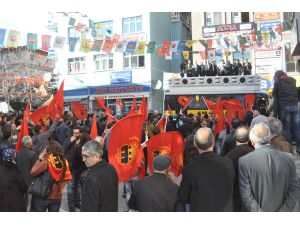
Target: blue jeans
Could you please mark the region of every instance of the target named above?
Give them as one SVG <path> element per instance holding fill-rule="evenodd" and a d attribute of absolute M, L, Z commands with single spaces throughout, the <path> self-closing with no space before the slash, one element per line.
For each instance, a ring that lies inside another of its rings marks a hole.
<path fill-rule="evenodd" d="M 79 173 L 75 170 L 73 170 L 72 173 L 72 177 L 73 179 L 68 182 L 67 191 L 68 203 L 69 209 L 73 209 L 76 207 L 80 208 L 81 202 L 81 189 Z"/>
<path fill-rule="evenodd" d="M 46 212 L 48 209 L 48 212 L 59 212 L 60 207 L 61 203 L 61 199 L 57 200 L 37 197 L 35 196 L 33 196 L 32 199 L 33 203 L 33 207 L 36 213 L 37 212 Z"/>
<path fill-rule="evenodd" d="M 283 134 L 289 143 L 291 143 L 293 135 L 295 138 L 297 149 L 299 149 L 300 151 L 300 111 L 298 107 L 299 106 L 284 106 L 282 112 Z"/>

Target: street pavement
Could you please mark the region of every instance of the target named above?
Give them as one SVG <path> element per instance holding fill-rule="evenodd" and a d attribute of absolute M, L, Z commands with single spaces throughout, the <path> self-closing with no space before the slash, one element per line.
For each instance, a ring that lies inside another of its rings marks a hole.
<path fill-rule="evenodd" d="M 123 193 L 123 183 L 119 183 L 118 203 L 118 211 L 120 212 L 124 212 L 128 211 L 125 198 L 122 197 Z M 60 212 L 69 212 L 68 206 L 67 195 L 67 187 L 66 187 L 63 192 L 63 195 L 61 205 Z M 296 167 L 297 173 L 299 179 L 300 181 L 300 155 L 295 153 L 293 156 Z M 180 184 L 181 178 L 181 176 L 177 177 L 174 177 L 171 173 L 171 178 L 175 183 Z M 300 211 L 300 203 L 299 201 L 299 205 L 295 211 Z M 79 209 L 76 209 L 77 212 L 79 212 Z"/>

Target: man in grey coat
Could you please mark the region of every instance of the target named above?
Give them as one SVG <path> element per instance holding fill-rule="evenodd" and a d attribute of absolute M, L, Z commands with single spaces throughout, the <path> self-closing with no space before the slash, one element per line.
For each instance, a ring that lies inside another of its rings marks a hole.
<path fill-rule="evenodd" d="M 299 181 L 297 177 L 295 164 L 292 155 L 287 153 L 276 150 L 270 144 L 271 135 L 269 127 L 263 123 L 257 123 L 250 132 L 250 140 L 255 149 L 256 150 L 244 156 L 239 159 L 239 172 L 240 192 L 243 206 L 246 211 L 293 211 L 300 197 L 300 190 Z"/>

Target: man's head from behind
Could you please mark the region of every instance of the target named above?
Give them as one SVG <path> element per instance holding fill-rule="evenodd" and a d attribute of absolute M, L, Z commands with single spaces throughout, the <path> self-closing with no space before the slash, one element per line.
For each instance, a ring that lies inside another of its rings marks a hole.
<path fill-rule="evenodd" d="M 82 158 L 84 162 L 87 167 L 91 167 L 102 160 L 103 150 L 101 147 L 100 143 L 94 140 L 92 140 L 85 143 L 82 148 Z"/>
<path fill-rule="evenodd" d="M 194 144 L 198 150 L 199 150 L 200 154 L 207 151 L 213 151 L 213 148 L 215 143 L 214 136 L 211 129 L 206 127 L 204 127 L 198 129 L 194 137 Z"/>
<path fill-rule="evenodd" d="M 269 127 L 264 123 L 259 123 L 255 125 L 254 126 L 250 132 L 250 139 L 252 143 L 252 145 L 256 148 L 262 145 L 266 145 L 266 144 L 270 143 L 271 135 Z"/>
<path fill-rule="evenodd" d="M 235 139 L 238 145 L 239 144 L 244 144 L 248 143 L 249 139 L 249 128 L 246 126 L 241 126 L 237 128 L 234 135 Z"/>
<path fill-rule="evenodd" d="M 32 140 L 30 136 L 25 136 L 23 137 L 21 142 L 22 142 L 23 147 L 26 147 L 31 149 L 33 145 Z"/>
<path fill-rule="evenodd" d="M 163 155 L 160 155 L 156 156 L 153 160 L 153 164 L 154 172 L 159 173 L 167 174 L 171 163 L 171 158 L 169 156 Z"/>
<path fill-rule="evenodd" d="M 272 117 L 269 117 L 266 122 L 269 127 L 270 131 L 272 135 L 278 135 L 282 133 L 282 124 L 280 120 L 276 118 Z"/>

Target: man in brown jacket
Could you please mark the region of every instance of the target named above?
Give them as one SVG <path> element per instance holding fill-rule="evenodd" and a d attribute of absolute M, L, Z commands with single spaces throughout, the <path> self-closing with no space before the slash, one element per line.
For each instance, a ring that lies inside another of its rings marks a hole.
<path fill-rule="evenodd" d="M 282 134 L 282 124 L 280 120 L 276 118 L 272 117 L 269 117 L 267 120 L 267 125 L 269 126 L 271 134 L 271 144 L 274 148 L 282 151 L 285 152 L 293 154 L 293 148 L 290 143 L 286 140 Z"/>

